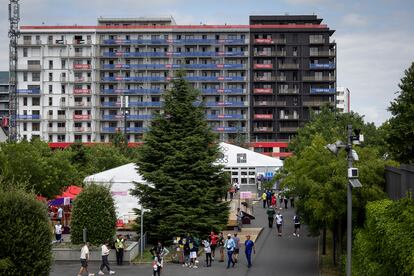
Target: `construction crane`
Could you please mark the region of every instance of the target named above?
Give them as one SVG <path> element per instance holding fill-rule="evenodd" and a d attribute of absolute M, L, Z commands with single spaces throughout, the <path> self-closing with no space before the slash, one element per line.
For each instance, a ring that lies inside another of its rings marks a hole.
<path fill-rule="evenodd" d="M 17 85 L 17 63 L 18 59 L 17 50 L 17 41 L 20 34 L 18 24 L 20 20 L 20 13 L 19 0 L 10 0 L 9 5 L 9 20 L 10 26 L 9 30 L 8 35 L 10 39 L 9 48 L 9 136 L 8 134 L 9 141 L 17 141 L 19 137 L 19 132 L 17 120 L 18 120 L 17 114 L 18 110 Z"/>

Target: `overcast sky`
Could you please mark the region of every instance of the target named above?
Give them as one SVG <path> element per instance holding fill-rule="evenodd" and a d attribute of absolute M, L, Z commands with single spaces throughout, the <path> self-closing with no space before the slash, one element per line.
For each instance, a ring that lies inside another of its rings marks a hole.
<path fill-rule="evenodd" d="M 398 84 L 405 70 L 414 60 L 414 0 L 350 0 L 344 1 L 332 0 L 194 0 L 21 0 L 21 18 L 20 25 L 39 25 L 74 24 L 95 25 L 97 17 L 173 16 L 178 24 L 248 24 L 248 16 L 262 14 L 315 14 L 324 19 L 324 23 L 336 31 L 333 37 L 337 42 L 338 56 L 337 66 L 338 86 L 348 87 L 351 91 L 351 109 L 365 116 L 366 121 L 379 125 L 391 116 L 386 109 L 398 90 Z M 8 29 L 7 0 L 0 0 L 0 70 L 8 70 Z"/>

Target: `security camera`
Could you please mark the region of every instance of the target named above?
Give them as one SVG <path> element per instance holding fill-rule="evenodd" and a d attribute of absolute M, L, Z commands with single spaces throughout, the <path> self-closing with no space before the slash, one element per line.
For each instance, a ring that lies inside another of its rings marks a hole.
<path fill-rule="evenodd" d="M 359 161 L 359 157 L 357 153 L 353 148 L 351 152 L 353 160 L 355 161 Z"/>
<path fill-rule="evenodd" d="M 359 175 L 358 168 L 348 168 L 348 178 L 353 179 L 358 178 Z"/>

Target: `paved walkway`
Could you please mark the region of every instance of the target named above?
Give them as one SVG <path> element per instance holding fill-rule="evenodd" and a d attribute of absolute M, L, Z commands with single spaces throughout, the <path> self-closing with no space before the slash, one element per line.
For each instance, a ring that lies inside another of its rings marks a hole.
<path fill-rule="evenodd" d="M 317 250 L 317 239 L 308 237 L 303 226 L 300 239 L 293 236 L 293 220 L 294 209 L 281 210 L 285 223 L 283 237 L 277 237 L 276 228 L 269 229 L 267 225 L 267 218 L 264 210 L 259 204 L 254 209 L 254 214 L 256 218 L 249 227 L 264 227 L 262 232 L 256 243 L 256 254 L 253 258 L 253 265 L 249 270 L 246 266 L 246 261 L 242 248 L 238 263 L 234 268 L 226 269 L 225 263 L 213 262 L 212 267 L 204 267 L 202 266 L 198 269 L 183 268 L 179 265 L 173 264 L 166 264 L 165 268 L 162 274 L 164 276 L 197 275 L 197 276 L 218 275 L 259 276 L 271 276 L 275 275 L 294 276 L 319 276 Z M 112 264 L 112 269 L 116 271 L 116 275 L 123 275 L 127 276 L 131 275 L 152 275 L 151 265 L 125 265 L 121 267 Z M 79 269 L 79 264 L 72 262 L 56 262 L 53 267 L 50 275 L 57 276 L 76 275 Z M 99 263 L 90 263 L 91 271 L 97 273 L 99 269 Z"/>

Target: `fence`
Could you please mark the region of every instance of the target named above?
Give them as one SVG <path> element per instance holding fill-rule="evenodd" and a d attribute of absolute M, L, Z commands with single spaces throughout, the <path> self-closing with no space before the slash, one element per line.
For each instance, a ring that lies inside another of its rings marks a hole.
<path fill-rule="evenodd" d="M 385 169 L 386 187 L 386 191 L 389 197 L 394 200 L 397 200 L 401 198 L 406 197 L 409 192 L 411 195 L 414 191 L 414 166 L 405 164 L 401 164 L 399 168 L 388 166 L 387 165 Z"/>

